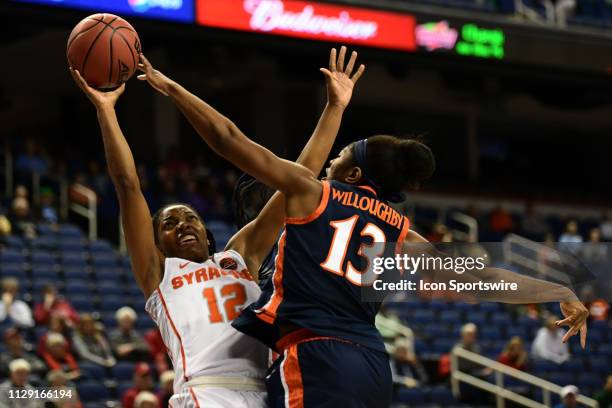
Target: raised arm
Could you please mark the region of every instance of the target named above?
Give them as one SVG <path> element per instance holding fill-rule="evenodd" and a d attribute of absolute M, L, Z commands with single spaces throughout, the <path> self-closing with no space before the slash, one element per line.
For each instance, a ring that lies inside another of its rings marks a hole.
<path fill-rule="evenodd" d="M 486 267 L 482 269 L 473 269 L 462 274 L 444 268 L 433 271 L 421 271 L 423 275 L 437 282 L 447 282 L 454 280 L 461 283 L 496 282 L 503 281 L 516 284 L 517 290 L 486 290 L 478 291 L 475 295 L 477 301 L 489 301 L 516 304 L 522 304 L 556 302 L 560 302 L 560 307 L 565 319 L 558 321 L 557 325 L 567 325 L 569 329 L 563 338 L 563 342 L 567 341 L 570 337 L 580 332 L 580 339 L 583 349 L 586 344 L 588 311 L 579 299 L 569 288 L 555 283 L 533 278 L 501 268 Z M 429 256 L 438 257 L 446 257 L 447 255 L 439 251 L 424 238 L 414 231 L 409 231 L 404 246 L 404 252 L 415 257 L 424 253 Z"/>
<path fill-rule="evenodd" d="M 338 133 L 344 111 L 348 105 L 352 96 L 354 86 L 365 70 L 365 66 L 361 65 L 352 77 L 351 76 L 357 57 L 357 53 L 353 52 L 345 68 L 344 64 L 346 47 L 341 47 L 338 57 L 335 48 L 330 51 L 329 69 L 321 68 L 321 72 L 325 75 L 327 94 L 327 103 L 316 127 L 312 135 L 302 151 L 297 161 L 316 175 L 320 173 L 326 161 Z M 225 248 L 235 250 L 243 256 L 251 273 L 255 273 L 260 269 L 261 264 L 272 248 L 284 223 L 285 215 L 285 197 L 281 192 L 276 192 L 257 217 L 234 235 Z"/>
<path fill-rule="evenodd" d="M 135 278 L 145 297 L 148 298 L 161 282 L 161 267 L 163 260 L 155 244 L 150 210 L 142 193 L 132 153 L 118 123 L 114 107 L 118 98 L 123 92 L 125 88 L 125 83 L 112 92 L 101 92 L 90 87 L 77 71 L 71 69 L 74 80 L 95 106 L 102 135 L 109 174 L 115 187 L 120 205 L 121 218 L 125 234 L 126 242 Z"/>
<path fill-rule="evenodd" d="M 141 63 L 138 68 L 144 72 L 138 79 L 148 81 L 151 86 L 163 94 L 169 96 L 202 138 L 214 151 L 225 158 L 239 168 L 264 183 L 288 195 L 296 195 L 311 194 L 316 197 L 311 201 L 317 201 L 322 191 L 322 186 L 313 173 L 304 166 L 280 158 L 267 149 L 247 138 L 233 122 L 218 112 L 212 107 L 160 72 L 154 69 L 147 59 L 141 54 Z"/>

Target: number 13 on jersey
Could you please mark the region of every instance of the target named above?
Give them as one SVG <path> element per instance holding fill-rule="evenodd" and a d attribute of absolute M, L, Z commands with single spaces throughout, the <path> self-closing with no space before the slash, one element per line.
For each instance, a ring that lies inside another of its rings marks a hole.
<path fill-rule="evenodd" d="M 216 287 L 208 287 L 203 290 L 203 295 L 207 302 L 208 306 L 210 323 L 232 322 L 240 313 L 247 299 L 245 287 L 240 283 L 233 283 L 222 286 L 220 289 Z"/>

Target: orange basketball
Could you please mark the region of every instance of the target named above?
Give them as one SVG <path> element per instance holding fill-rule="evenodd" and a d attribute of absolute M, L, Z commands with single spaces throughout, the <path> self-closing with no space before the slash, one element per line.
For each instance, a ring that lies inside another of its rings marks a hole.
<path fill-rule="evenodd" d="M 67 44 L 67 57 L 70 66 L 79 71 L 82 76 L 92 87 L 103 90 L 115 88 L 129 79 L 136 71 L 141 50 L 140 41 L 138 35 L 132 26 L 122 18 L 112 14 L 95 14 L 85 18 L 76 25 L 69 36 Z"/>

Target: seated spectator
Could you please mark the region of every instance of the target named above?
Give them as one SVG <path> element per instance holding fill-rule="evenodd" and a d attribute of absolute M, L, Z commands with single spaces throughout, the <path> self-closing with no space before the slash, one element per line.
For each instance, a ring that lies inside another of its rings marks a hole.
<path fill-rule="evenodd" d="M 612 210 L 608 210 L 605 215 L 604 219 L 600 225 L 600 229 L 603 240 L 608 241 L 612 241 Z"/>
<path fill-rule="evenodd" d="M 68 380 L 77 380 L 81 375 L 78 365 L 73 355 L 66 351 L 66 339 L 61 334 L 55 333 L 50 333 L 46 341 L 46 350 L 42 355 L 42 356 L 50 370 L 61 370 L 65 373 Z"/>
<path fill-rule="evenodd" d="M 40 399 L 28 398 L 19 399 L 11 398 L 10 390 L 19 389 L 35 391 L 35 389 L 29 382 L 29 376 L 31 369 L 30 365 L 25 359 L 18 359 L 12 361 L 9 366 L 10 375 L 8 379 L 0 385 L 0 407 L 5 408 L 42 408 L 44 405 Z"/>
<path fill-rule="evenodd" d="M 608 408 L 612 406 L 612 375 L 608 375 L 604 388 L 600 392 L 595 395 L 595 398 L 598 403 L 600 408 Z"/>
<path fill-rule="evenodd" d="M 466 323 L 461 328 L 461 339 L 453 348 L 461 348 L 476 353 L 481 354 L 481 349 L 477 341 L 478 327 L 473 323 Z M 459 370 L 466 373 L 478 376 L 482 376 L 488 374 L 481 364 L 480 365 L 466 359 L 459 359 Z"/>
<path fill-rule="evenodd" d="M 523 234 L 527 237 L 531 239 L 535 239 L 539 241 L 546 234 L 548 230 L 548 226 L 540 216 L 536 214 L 531 203 L 529 203 L 526 208 L 524 217 L 521 222 L 521 229 Z"/>
<path fill-rule="evenodd" d="M 4 334 L 4 339 L 7 350 L 0 355 L 0 377 L 8 377 L 9 373 L 9 366 L 11 361 L 18 359 L 24 359 L 30 364 L 31 372 L 39 377 L 43 377 L 47 370 L 45 364 L 34 354 L 25 350 L 25 343 L 21 331 L 17 328 L 8 328 Z"/>
<path fill-rule="evenodd" d="M 490 231 L 497 233 L 503 233 L 510 232 L 514 226 L 514 222 L 511 216 L 507 210 L 500 205 L 492 211 L 489 218 Z"/>
<path fill-rule="evenodd" d="M 567 385 L 562 388 L 561 395 L 562 401 L 553 408 L 574 408 L 578 406 L 576 398 L 579 396 L 579 389 L 574 385 Z"/>
<path fill-rule="evenodd" d="M 148 363 L 141 362 L 135 366 L 133 378 L 134 386 L 125 391 L 121 399 L 122 405 L 123 408 L 135 408 L 135 400 L 138 394 L 143 391 L 153 391 L 153 385 L 152 370 Z"/>
<path fill-rule="evenodd" d="M 31 139 L 27 139 L 25 143 L 24 150 L 22 153 L 17 156 L 15 163 L 16 170 L 21 173 L 37 173 L 42 176 L 48 172 L 50 165 L 50 160 L 46 155 L 42 146 Z"/>
<path fill-rule="evenodd" d="M 564 245 L 559 246 L 575 254 L 581 246 L 577 245 L 583 242 L 582 236 L 578 234 L 578 225 L 576 221 L 570 220 L 566 226 L 565 232 L 563 232 L 559 238 L 559 243 Z"/>
<path fill-rule="evenodd" d="M 59 220 L 57 210 L 54 204 L 54 196 L 53 192 L 50 188 L 46 187 L 41 189 L 40 196 L 40 219 L 44 222 L 53 226 L 56 226 Z"/>
<path fill-rule="evenodd" d="M 590 265 L 601 265 L 607 262 L 608 258 L 608 250 L 607 245 L 601 242 L 601 236 L 599 228 L 592 228 L 589 233 L 589 241 L 580 247 L 579 255 Z"/>
<path fill-rule="evenodd" d="M 67 340 L 72 338 L 71 330 L 66 326 L 65 320 L 58 315 L 52 314 L 49 320 L 48 328 L 47 332 L 42 335 L 38 340 L 37 350 L 39 355 L 43 355 L 46 350 L 46 342 L 49 335 L 53 333 L 61 334 L 66 340 L 66 344 L 65 346 L 67 353 L 72 351 L 71 343 Z"/>
<path fill-rule="evenodd" d="M 607 321 L 608 317 L 609 307 L 610 307 L 607 301 L 603 299 L 596 299 L 588 304 L 587 306 L 589 310 L 589 318 L 592 320 Z"/>
<path fill-rule="evenodd" d="M 48 373 L 47 378 L 48 387 L 52 389 L 63 390 L 70 389 L 72 393 L 70 400 L 48 400 L 55 405 L 52 406 L 62 408 L 82 408 L 83 406 L 76 391 L 76 387 L 75 382 L 69 381 L 65 373 L 61 370 L 53 370 Z"/>
<path fill-rule="evenodd" d="M 68 301 L 57 296 L 56 288 L 51 284 L 44 286 L 42 292 L 43 301 L 36 304 L 34 310 L 34 317 L 38 325 L 48 325 L 51 314 L 55 314 L 64 320 L 68 327 L 74 327 L 78 321 L 79 317 L 78 314 Z"/>
<path fill-rule="evenodd" d="M 164 372 L 160 376 L 160 389 L 157 394 L 161 407 L 169 407 L 169 401 L 172 396 L 174 392 L 173 386 L 175 377 L 173 370 L 169 370 Z"/>
<path fill-rule="evenodd" d="M 531 352 L 533 359 L 538 359 L 551 361 L 559 365 L 566 361 L 570 358 L 569 348 L 567 343 L 563 343 L 562 339 L 564 335 L 563 330 L 556 325 L 557 317 L 555 316 L 551 316 L 546 321 L 545 326 L 539 329 L 532 344 Z"/>
<path fill-rule="evenodd" d="M 171 366 L 167 352 L 167 349 L 164 343 L 158 328 L 151 328 L 145 335 L 145 340 L 148 344 L 151 355 L 152 355 L 157 372 L 163 372 L 171 369 Z"/>
<path fill-rule="evenodd" d="M 13 233 L 28 239 L 33 239 L 37 237 L 37 234 L 35 220 L 30 210 L 30 205 L 27 199 L 23 197 L 14 197 L 12 204 L 9 219 L 12 226 Z"/>
<path fill-rule="evenodd" d="M 524 347 L 523 341 L 520 337 L 516 336 L 511 338 L 498 358 L 499 362 L 519 370 L 525 370 L 527 362 L 528 355 Z"/>
<path fill-rule="evenodd" d="M 112 348 L 115 354 L 119 360 L 140 361 L 150 358 L 150 351 L 142 335 L 135 330 L 134 327 L 137 317 L 136 312 L 131 308 L 126 306 L 117 310 L 116 316 L 118 327 L 111 332 L 109 337 Z"/>
<path fill-rule="evenodd" d="M 159 408 L 160 406 L 159 401 L 155 394 L 148 391 L 142 391 L 135 397 L 134 404 L 134 408 Z"/>
<path fill-rule="evenodd" d="M 22 327 L 34 327 L 34 322 L 30 307 L 23 301 L 17 298 L 19 290 L 19 283 L 17 279 L 13 278 L 4 278 L 2 281 L 2 290 L 0 306 L 0 322 L 4 321 L 8 318 L 16 325 Z"/>
<path fill-rule="evenodd" d="M 116 361 L 112 354 L 111 348 L 108 342 L 100 332 L 94 320 L 90 314 L 81 314 L 78 329 L 73 336 L 73 346 L 77 355 L 82 359 L 106 367 L 111 367 L 115 365 Z"/>
<path fill-rule="evenodd" d="M 398 338 L 394 345 L 392 354 L 390 354 L 390 360 L 393 383 L 401 385 L 410 388 L 415 387 L 422 383 L 426 383 L 428 379 L 427 373 L 414 352 L 413 344 L 407 341 L 403 338 Z"/>

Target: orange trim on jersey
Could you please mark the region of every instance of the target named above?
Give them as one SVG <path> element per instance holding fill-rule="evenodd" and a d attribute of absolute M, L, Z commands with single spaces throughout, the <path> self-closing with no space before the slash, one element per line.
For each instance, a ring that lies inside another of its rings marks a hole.
<path fill-rule="evenodd" d="M 192 387 L 189 387 L 189 391 L 195 403 L 196 408 L 200 408 L 200 406 L 197 398 L 194 392 Z"/>
<path fill-rule="evenodd" d="M 272 277 L 274 290 L 271 298 L 268 303 L 255 315 L 260 319 L 269 324 L 273 324 L 276 318 L 276 313 L 279 306 L 282 301 L 284 292 L 282 283 L 283 275 L 283 269 L 286 235 L 286 231 L 283 231 L 278 246 L 278 251 L 275 263 L 275 269 Z"/>
<path fill-rule="evenodd" d="M 328 181 L 323 181 L 321 182 L 323 190 L 320 202 L 317 208 L 310 215 L 303 217 L 285 217 L 285 224 L 305 224 L 313 221 L 320 216 L 327 206 L 329 198 L 330 186 Z"/>
<path fill-rule="evenodd" d="M 376 196 L 377 196 L 377 194 L 375 190 L 371 187 L 367 185 L 359 185 L 356 187 L 369 191 Z"/>
<path fill-rule="evenodd" d="M 180 348 L 184 374 L 183 375 L 185 381 L 188 381 L 186 362 L 186 359 L 184 350 L 182 340 L 169 313 L 165 300 L 159 288 L 156 289 L 160 297 L 164 311 L 170 323 L 174 333 L 177 337 L 179 341 Z"/>
<path fill-rule="evenodd" d="M 284 336 L 276 343 L 276 347 L 279 352 L 283 352 L 292 346 L 301 344 L 306 342 L 322 340 L 330 340 L 342 342 L 347 343 L 351 343 L 350 341 L 343 339 L 331 336 L 322 336 L 313 332 L 308 329 L 298 329 Z"/>
<path fill-rule="evenodd" d="M 287 408 L 304 408 L 304 390 L 302 380 L 302 376 L 298 358 L 297 345 L 292 345 L 287 351 L 287 353 L 283 362 L 283 373 L 288 393 L 286 397 L 287 404 L 286 405 Z"/>
<path fill-rule="evenodd" d="M 408 218 L 405 216 L 403 216 L 404 220 L 404 224 L 401 231 L 396 243 L 395 252 L 396 255 L 401 255 L 403 251 L 403 248 L 404 242 L 409 231 L 410 226 L 410 222 Z M 403 274 L 403 269 L 400 269 L 400 274 Z"/>

